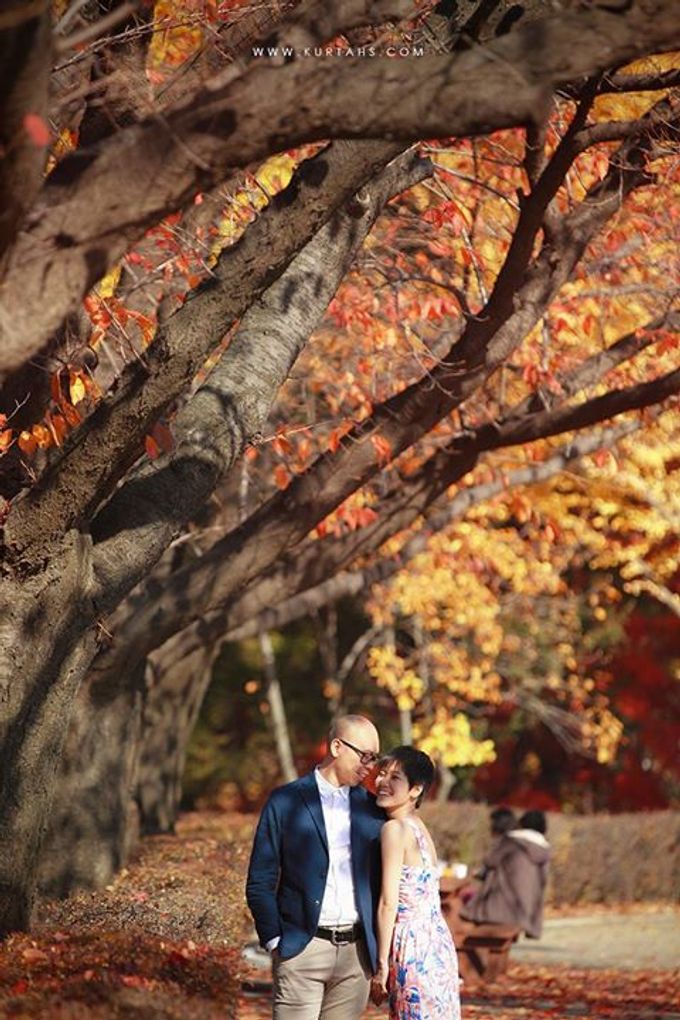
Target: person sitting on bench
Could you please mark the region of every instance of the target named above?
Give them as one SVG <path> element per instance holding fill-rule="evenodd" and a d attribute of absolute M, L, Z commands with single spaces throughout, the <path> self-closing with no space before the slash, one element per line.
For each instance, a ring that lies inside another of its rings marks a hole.
<path fill-rule="evenodd" d="M 515 927 L 531 938 L 540 938 L 542 931 L 544 898 L 551 850 L 545 835 L 547 826 L 544 812 L 532 809 L 520 817 L 517 827 L 498 835 L 484 862 L 481 887 L 460 910 L 460 917 L 473 924 L 496 924 Z"/>

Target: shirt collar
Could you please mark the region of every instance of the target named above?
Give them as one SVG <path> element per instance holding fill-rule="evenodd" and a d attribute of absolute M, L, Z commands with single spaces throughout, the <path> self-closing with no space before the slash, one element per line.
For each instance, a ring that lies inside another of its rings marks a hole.
<path fill-rule="evenodd" d="M 320 795 L 324 800 L 336 796 L 342 797 L 343 801 L 348 801 L 350 788 L 346 785 L 338 787 L 329 782 L 321 773 L 317 767 L 314 772 Z"/>

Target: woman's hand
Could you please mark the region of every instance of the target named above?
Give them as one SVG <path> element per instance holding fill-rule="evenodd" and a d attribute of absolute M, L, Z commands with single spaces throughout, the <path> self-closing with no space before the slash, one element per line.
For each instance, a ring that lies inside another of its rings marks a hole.
<path fill-rule="evenodd" d="M 374 1005 L 380 1006 L 387 997 L 388 993 L 387 986 L 387 966 L 384 964 L 379 964 L 377 969 L 371 980 L 370 991 L 370 999 Z"/>

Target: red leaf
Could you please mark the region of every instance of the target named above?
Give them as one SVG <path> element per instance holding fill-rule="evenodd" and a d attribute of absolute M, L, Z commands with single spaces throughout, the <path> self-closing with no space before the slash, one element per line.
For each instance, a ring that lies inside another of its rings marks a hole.
<path fill-rule="evenodd" d="M 154 438 L 150 435 L 146 435 L 144 442 L 146 453 L 151 460 L 157 459 L 160 455 L 160 450 Z"/>
<path fill-rule="evenodd" d="M 23 119 L 23 126 L 32 143 L 37 147 L 44 147 L 50 144 L 50 131 L 48 125 L 40 115 L 32 113 L 27 113 Z"/>
<path fill-rule="evenodd" d="M 166 453 L 170 453 L 174 448 L 174 437 L 169 427 L 165 424 L 161 422 L 157 422 L 151 430 L 151 435 L 159 450 Z"/>
<path fill-rule="evenodd" d="M 278 465 L 274 471 L 274 479 L 276 484 L 279 489 L 285 489 L 288 485 L 291 477 L 287 469 L 282 465 Z"/>

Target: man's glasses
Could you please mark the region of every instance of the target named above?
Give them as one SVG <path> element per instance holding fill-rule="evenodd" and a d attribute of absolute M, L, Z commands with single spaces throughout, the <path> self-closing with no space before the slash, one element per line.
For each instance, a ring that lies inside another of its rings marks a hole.
<path fill-rule="evenodd" d="M 366 765 L 374 765 L 378 760 L 378 754 L 371 751 L 362 750 L 351 743 L 339 737 L 337 739 L 343 744 L 353 750 L 359 757 L 361 764 Z"/>

